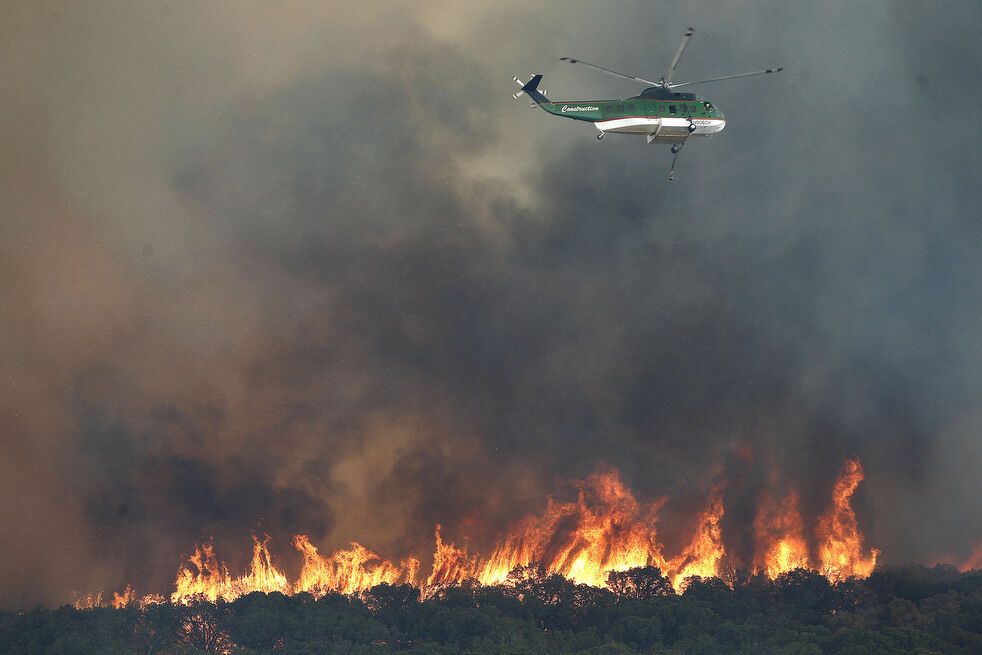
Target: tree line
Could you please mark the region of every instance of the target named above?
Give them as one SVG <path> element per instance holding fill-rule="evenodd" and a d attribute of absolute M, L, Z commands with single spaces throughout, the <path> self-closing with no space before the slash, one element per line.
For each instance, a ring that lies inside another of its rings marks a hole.
<path fill-rule="evenodd" d="M 850 579 L 834 584 L 818 573 L 799 569 L 772 580 L 760 575 L 734 575 L 728 583 L 716 578 L 692 578 L 680 595 L 657 568 L 648 567 L 610 574 L 607 589 L 586 586 L 528 567 L 514 571 L 505 585 L 487 587 L 474 582 L 442 589 L 423 599 L 418 588 L 407 585 L 380 585 L 358 596 L 254 593 L 229 603 L 200 601 L 188 605 L 156 604 L 144 607 L 76 609 L 71 606 L 22 612 L 0 611 L 0 653 L 13 655 L 160 654 L 290 655 L 472 654 L 578 654 L 590 655 L 752 653 L 815 655 L 827 653 L 949 655 L 982 653 L 982 571 L 960 573 L 950 566 L 881 568 L 865 580 Z"/>

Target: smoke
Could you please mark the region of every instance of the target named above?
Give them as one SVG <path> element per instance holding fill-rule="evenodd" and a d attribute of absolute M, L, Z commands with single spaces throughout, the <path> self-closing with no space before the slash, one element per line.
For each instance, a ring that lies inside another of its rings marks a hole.
<path fill-rule="evenodd" d="M 289 536 L 302 531 L 326 549 L 357 539 L 388 557 L 428 554 L 438 521 L 446 538 L 486 547 L 506 526 L 603 464 L 615 466 L 641 498 L 669 497 L 658 527 L 668 549 L 686 540 L 713 484 L 725 483 L 724 535 L 732 552 L 748 552 L 756 501 L 765 490 L 797 487 L 806 518 L 822 513 L 843 458 L 858 455 L 868 472 L 856 498 L 862 526 L 887 563 L 966 554 L 979 539 L 980 318 L 977 126 L 967 118 L 977 101 L 976 9 L 899 4 L 853 12 L 747 1 L 722 18 L 710 4 L 650 7 L 642 2 L 600 16 L 594 6 L 466 8 L 450 3 L 380 3 L 369 12 L 318 3 L 70 7 L 32 3 L 8 8 L 0 30 L 0 79 L 9 99 L 0 110 L 0 481 L 1 605 L 61 604 L 72 592 L 123 587 L 168 591 L 181 556 L 208 536 L 233 566 L 248 557 L 249 531 L 269 532 L 278 556 L 290 563 Z M 698 31 L 678 74 L 686 78 L 784 64 L 782 75 L 704 88 L 730 121 L 722 136 L 685 148 L 676 182 L 667 184 L 667 152 L 624 137 L 597 143 L 584 125 L 551 119 L 508 99 L 510 75 L 543 71 L 551 96 L 615 97 L 633 89 L 562 66 L 556 58 L 568 54 L 643 75 L 657 75 L 690 22 Z"/>

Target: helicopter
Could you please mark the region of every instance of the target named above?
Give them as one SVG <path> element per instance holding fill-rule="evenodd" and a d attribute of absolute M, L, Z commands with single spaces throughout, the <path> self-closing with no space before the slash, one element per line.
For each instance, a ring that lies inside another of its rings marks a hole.
<path fill-rule="evenodd" d="M 675 70 L 694 32 L 690 26 L 686 31 L 665 75 L 657 82 L 627 74 L 571 57 L 561 57 L 560 61 L 576 64 L 634 82 L 650 85 L 638 95 L 625 99 L 552 102 L 538 86 L 544 76 L 535 73 L 528 82 L 522 82 L 516 75 L 513 79 L 522 89 L 513 95 L 516 100 L 524 94 L 532 100 L 532 107 L 539 107 L 550 114 L 593 124 L 598 130 L 597 139 L 602 140 L 607 133 L 646 135 L 647 143 L 670 143 L 673 160 L 668 179 L 673 181 L 678 155 L 690 137 L 709 137 L 722 131 L 726 123 L 723 113 L 710 101 L 692 93 L 676 92 L 677 88 L 711 82 L 769 74 L 782 71 L 784 67 L 772 68 L 694 81 L 672 82 Z"/>

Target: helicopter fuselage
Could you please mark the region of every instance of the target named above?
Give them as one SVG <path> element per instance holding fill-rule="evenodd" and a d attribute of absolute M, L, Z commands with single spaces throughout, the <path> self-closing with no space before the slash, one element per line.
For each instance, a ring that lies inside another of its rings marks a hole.
<path fill-rule="evenodd" d="M 679 88 L 719 81 L 739 79 L 780 72 L 784 67 L 770 68 L 696 80 L 676 82 L 673 77 L 681 57 L 694 33 L 694 29 L 689 26 L 665 73 L 658 81 L 624 73 L 568 56 L 561 57 L 560 60 L 633 82 L 651 85 L 638 95 L 627 99 L 553 102 L 538 87 L 543 77 L 541 73 L 532 75 L 528 82 L 524 82 L 516 76 L 512 78 L 522 89 L 512 96 L 517 99 L 525 95 L 537 106 L 550 114 L 594 124 L 598 131 L 596 138 L 601 141 L 607 132 L 644 135 L 649 143 L 670 143 L 673 160 L 668 180 L 673 180 L 678 156 L 688 139 L 694 136 L 712 136 L 725 128 L 725 116 L 710 102 L 693 93 L 677 92 Z"/>
<path fill-rule="evenodd" d="M 666 92 L 654 87 L 637 96 L 628 99 L 606 100 L 541 102 L 537 105 L 550 114 L 591 123 L 602 133 L 618 133 L 647 135 L 650 143 L 680 143 L 693 136 L 710 136 L 723 130 L 725 126 L 725 117 L 712 103 L 694 94 Z"/>

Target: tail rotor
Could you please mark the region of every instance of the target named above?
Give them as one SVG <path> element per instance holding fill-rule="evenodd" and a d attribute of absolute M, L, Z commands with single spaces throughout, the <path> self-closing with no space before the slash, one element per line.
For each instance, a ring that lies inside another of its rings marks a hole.
<path fill-rule="evenodd" d="M 527 83 L 524 82 L 516 76 L 512 78 L 522 89 L 513 95 L 514 100 L 520 98 L 523 94 L 527 95 L 535 104 L 548 103 L 549 99 L 545 95 L 545 90 L 539 90 L 538 85 L 542 79 L 542 74 L 534 74 Z"/>

